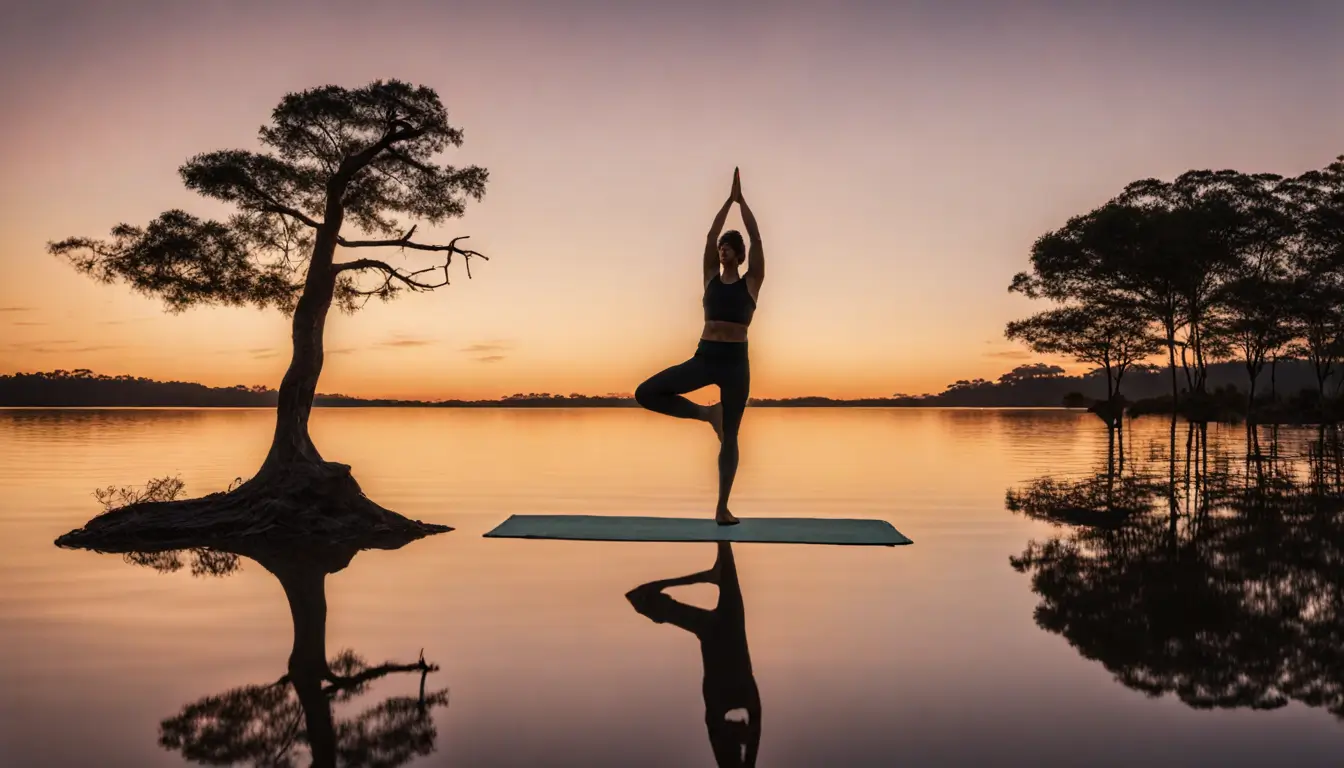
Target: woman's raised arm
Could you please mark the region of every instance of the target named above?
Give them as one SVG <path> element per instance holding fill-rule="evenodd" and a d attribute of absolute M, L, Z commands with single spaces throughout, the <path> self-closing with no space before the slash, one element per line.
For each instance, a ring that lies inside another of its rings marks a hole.
<path fill-rule="evenodd" d="M 748 281 L 748 287 L 753 287 L 758 291 L 765 274 L 765 262 L 762 242 L 756 219 L 741 194 L 740 183 L 736 183 L 737 201 L 739 205 L 744 224 L 751 241 L 748 256 L 748 269 L 746 275 Z"/>
<path fill-rule="evenodd" d="M 708 234 L 703 257 L 703 279 L 706 284 L 719 273 L 718 246 L 718 239 L 734 200 L 731 195 L 717 214 Z"/>

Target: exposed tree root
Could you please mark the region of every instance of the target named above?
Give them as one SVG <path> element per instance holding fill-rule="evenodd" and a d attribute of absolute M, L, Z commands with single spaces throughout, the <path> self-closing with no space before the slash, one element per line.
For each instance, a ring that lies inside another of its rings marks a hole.
<path fill-rule="evenodd" d="M 347 465 L 331 462 L 297 462 L 282 468 L 265 468 L 253 479 L 231 490 L 193 499 L 175 499 L 180 484 L 151 483 L 151 488 L 170 488 L 169 498 L 155 498 L 155 493 L 111 509 L 56 539 L 56 546 L 112 552 L 159 550 L 220 545 L 239 540 L 295 540 L 310 545 L 357 543 L 360 548 L 396 548 L 423 536 L 453 530 L 447 526 L 418 522 L 381 507 L 364 495 Z"/>

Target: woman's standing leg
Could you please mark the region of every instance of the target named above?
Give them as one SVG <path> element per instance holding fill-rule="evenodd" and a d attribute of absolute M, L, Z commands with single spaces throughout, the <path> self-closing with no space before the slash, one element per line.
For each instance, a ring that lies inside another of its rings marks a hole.
<path fill-rule="evenodd" d="M 687 361 L 670 367 L 652 376 L 637 387 L 634 396 L 639 405 L 649 410 L 679 418 L 709 421 L 709 409 L 699 405 L 681 395 L 699 389 L 713 383 L 711 371 L 702 358 L 693 357 Z"/>
<path fill-rule="evenodd" d="M 715 518 L 721 523 L 733 523 L 737 522 L 728 509 L 728 501 L 738 464 L 738 434 L 749 395 L 750 385 L 750 374 L 748 362 L 744 360 L 724 371 L 720 380 L 722 415 L 722 441 L 718 459 L 719 473 L 719 495 Z"/>

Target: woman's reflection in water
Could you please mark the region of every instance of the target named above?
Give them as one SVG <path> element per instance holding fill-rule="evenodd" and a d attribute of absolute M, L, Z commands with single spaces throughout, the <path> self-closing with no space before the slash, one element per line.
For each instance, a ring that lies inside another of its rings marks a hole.
<path fill-rule="evenodd" d="M 752 671 L 746 636 L 743 601 L 730 542 L 719 542 L 716 562 L 711 569 L 684 577 L 654 581 L 632 589 L 626 596 L 639 613 L 658 623 L 669 623 L 695 634 L 700 642 L 704 670 L 703 693 L 706 709 L 705 718 L 714 755 L 719 766 L 755 766 L 759 743 L 761 710 L 759 693 Z M 719 587 L 718 603 L 712 611 L 677 601 L 663 592 L 668 587 L 711 582 Z M 744 710 L 745 718 L 738 717 Z"/>

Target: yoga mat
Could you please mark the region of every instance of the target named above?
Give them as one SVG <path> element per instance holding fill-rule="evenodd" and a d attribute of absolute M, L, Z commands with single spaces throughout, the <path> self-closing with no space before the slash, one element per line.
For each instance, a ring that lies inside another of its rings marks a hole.
<path fill-rule="evenodd" d="M 514 515 L 483 536 L 498 538 L 563 539 L 570 540 L 670 542 L 710 542 L 714 541 L 854 545 L 903 545 L 913 543 L 885 520 L 869 519 L 807 518 L 759 518 L 743 517 L 738 525 L 720 526 L 709 518 L 684 518 L 577 515 Z"/>

